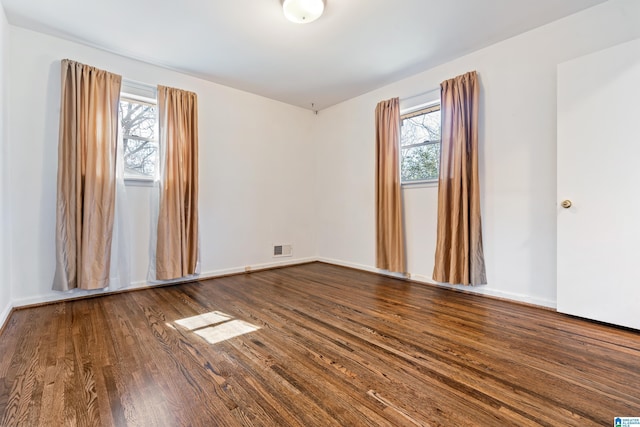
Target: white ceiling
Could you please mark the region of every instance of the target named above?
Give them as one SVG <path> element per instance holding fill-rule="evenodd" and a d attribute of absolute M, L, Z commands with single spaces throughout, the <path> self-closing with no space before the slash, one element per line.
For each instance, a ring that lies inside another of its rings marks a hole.
<path fill-rule="evenodd" d="M 215 82 L 306 108 L 322 109 L 481 48 L 605 1 L 599 0 L 326 0 L 325 15 L 311 24 L 292 24 L 284 18 L 279 0 L 1 0 L 10 24 L 63 37 L 130 57 L 177 70 Z"/>

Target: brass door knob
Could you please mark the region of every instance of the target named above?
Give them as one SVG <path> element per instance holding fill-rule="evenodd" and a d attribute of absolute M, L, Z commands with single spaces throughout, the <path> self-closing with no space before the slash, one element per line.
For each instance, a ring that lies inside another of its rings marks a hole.
<path fill-rule="evenodd" d="M 569 200 L 565 200 L 561 202 L 561 206 L 566 209 L 570 208 L 572 206 L 572 202 Z"/>

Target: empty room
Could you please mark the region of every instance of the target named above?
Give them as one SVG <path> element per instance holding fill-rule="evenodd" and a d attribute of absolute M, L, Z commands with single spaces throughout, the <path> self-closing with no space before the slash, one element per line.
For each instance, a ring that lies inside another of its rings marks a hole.
<path fill-rule="evenodd" d="M 636 0 L 230 0 L 58 0 L 0 0 L 0 426 L 640 426 L 640 290 L 635 271 L 640 255 L 639 142 L 637 124 L 640 113 L 640 2 Z"/>

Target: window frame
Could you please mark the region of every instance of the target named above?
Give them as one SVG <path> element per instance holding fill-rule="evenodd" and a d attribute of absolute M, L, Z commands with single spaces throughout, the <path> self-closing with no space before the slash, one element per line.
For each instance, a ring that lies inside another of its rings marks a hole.
<path fill-rule="evenodd" d="M 123 81 L 120 93 L 120 97 L 119 101 L 127 101 L 154 106 L 156 107 L 155 128 L 154 132 L 157 139 L 150 139 L 138 137 L 131 138 L 145 141 L 154 142 L 157 147 L 155 171 L 154 176 L 134 175 L 128 175 L 126 171 L 126 165 L 124 165 L 124 179 L 125 185 L 151 186 L 160 178 L 160 156 L 159 119 L 156 87 L 129 81 Z M 121 135 L 119 139 L 122 141 L 123 159 L 124 161 L 124 140 L 125 135 Z M 119 132 L 121 129 L 121 122 L 122 118 L 119 112 L 118 118 Z"/>
<path fill-rule="evenodd" d="M 402 137 L 400 136 L 398 143 L 399 154 L 398 158 L 399 164 L 399 176 L 401 187 L 412 187 L 433 186 L 433 184 L 437 184 L 439 179 L 438 177 L 434 178 L 408 181 L 403 180 L 402 175 L 402 151 L 411 148 L 430 145 L 434 145 L 438 144 L 441 148 L 442 139 L 436 141 L 426 140 L 418 143 L 406 145 L 402 145 Z M 400 114 L 400 127 L 402 127 L 402 122 L 406 119 L 435 112 L 441 110 L 441 99 L 437 100 L 408 109 Z M 440 169 L 440 165 L 438 163 L 438 173 Z"/>

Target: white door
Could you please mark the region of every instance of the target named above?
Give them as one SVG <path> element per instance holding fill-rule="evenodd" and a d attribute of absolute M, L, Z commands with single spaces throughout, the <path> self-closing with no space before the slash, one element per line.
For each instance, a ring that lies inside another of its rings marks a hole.
<path fill-rule="evenodd" d="M 633 328 L 640 329 L 640 39 L 561 64 L 558 68 L 558 130 L 557 175 L 558 189 L 557 252 L 557 307 L 560 312 Z M 569 199 L 571 206 L 563 209 L 561 202 Z"/>

